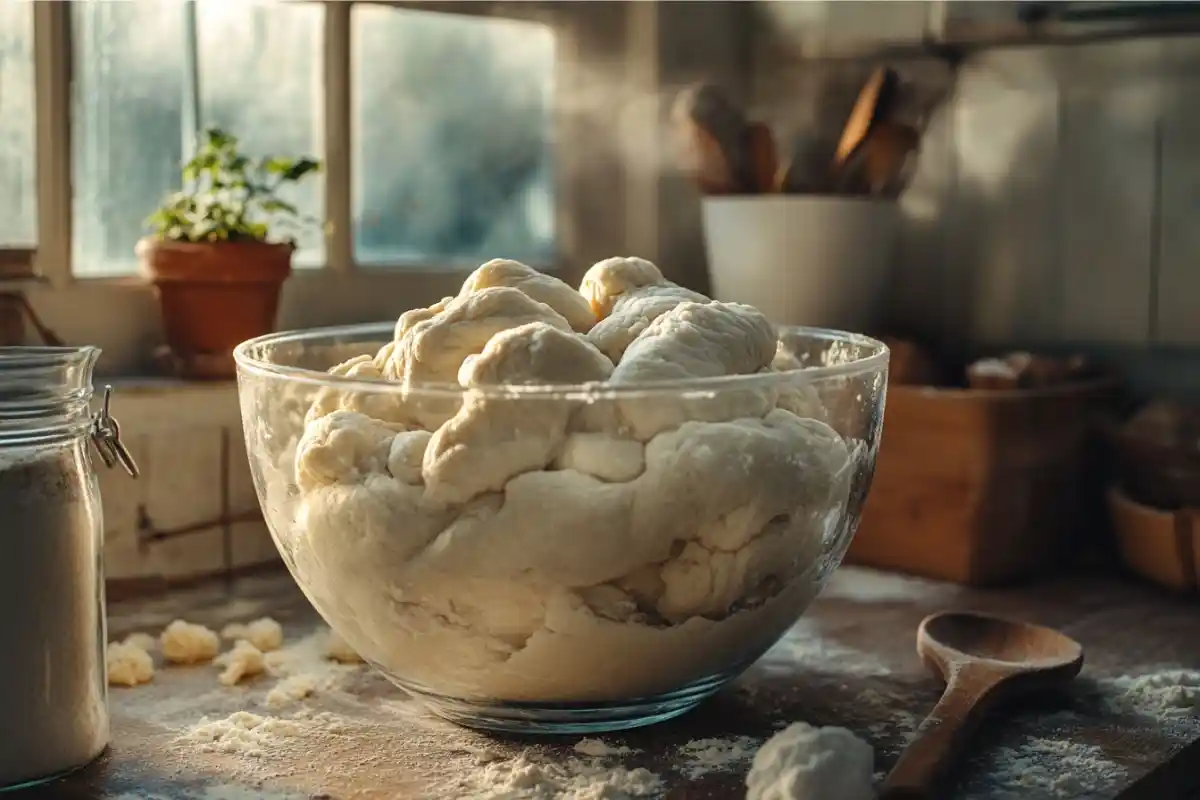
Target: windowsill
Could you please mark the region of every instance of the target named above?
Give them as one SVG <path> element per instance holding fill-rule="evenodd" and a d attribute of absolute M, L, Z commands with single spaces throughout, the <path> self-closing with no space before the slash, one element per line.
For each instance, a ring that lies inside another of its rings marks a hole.
<path fill-rule="evenodd" d="M 120 422 L 123 434 L 150 434 L 196 427 L 233 427 L 241 424 L 236 381 L 185 381 L 181 379 L 137 376 L 133 377 L 97 377 L 94 382 L 95 392 L 94 405 L 99 403 L 106 385 L 113 386 L 111 413 Z"/>

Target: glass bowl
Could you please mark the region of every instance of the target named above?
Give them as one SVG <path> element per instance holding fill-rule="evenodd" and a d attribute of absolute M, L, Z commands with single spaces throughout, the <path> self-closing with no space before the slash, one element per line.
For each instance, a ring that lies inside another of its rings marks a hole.
<path fill-rule="evenodd" d="M 862 335 L 791 327 L 778 332 L 785 368 L 755 374 L 661 384 L 491 387 L 419 386 L 331 374 L 324 371 L 355 356 L 373 355 L 392 338 L 393 324 L 376 324 L 267 335 L 241 344 L 235 352 L 242 417 L 252 473 L 267 523 L 285 564 L 317 611 L 364 659 L 439 715 L 469 727 L 527 733 L 592 733 L 648 725 L 689 711 L 751 665 L 794 624 L 841 561 L 856 528 L 873 473 L 883 415 L 888 358 L 886 345 Z"/>

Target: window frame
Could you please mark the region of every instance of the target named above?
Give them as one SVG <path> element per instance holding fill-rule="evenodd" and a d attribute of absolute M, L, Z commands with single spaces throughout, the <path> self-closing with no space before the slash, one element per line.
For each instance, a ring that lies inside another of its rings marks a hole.
<path fill-rule="evenodd" d="M 38 238 L 32 256 L 37 278 L 24 288 L 32 304 L 46 324 L 68 343 L 97 345 L 106 351 L 98 370 L 109 375 L 153 374 L 153 349 L 161 339 L 161 325 L 151 287 L 139 276 L 76 277 L 72 261 L 72 50 L 70 2 L 34 3 L 35 123 Z M 351 12 L 355 3 L 336 0 L 292 0 L 298 2 L 321 2 L 324 8 L 322 137 L 325 163 L 325 217 L 331 223 L 323 266 L 295 270 L 285 287 L 278 324 L 283 329 L 392 318 L 405 309 L 430 303 L 457 290 L 465 269 L 436 263 L 359 267 L 354 263 L 352 233 L 352 89 Z M 636 176 L 612 148 L 598 154 L 580 134 L 588 131 L 560 110 L 567 105 L 555 100 L 556 259 L 549 271 L 576 282 L 590 260 L 629 249 L 655 259 L 658 176 Z M 443 2 L 355 0 L 399 8 L 538 21 L 553 26 L 556 39 L 556 99 L 572 92 L 572 80 L 588 71 L 588 55 L 600 54 L 626 64 L 623 77 L 635 80 L 638 91 L 653 90 L 656 40 L 642 32 L 656 3 Z M 626 209 L 620 218 L 604 225 L 595 223 L 596 197 L 603 197 L 605 207 Z M 651 143 L 656 135 L 647 126 L 644 141 Z M 656 118 L 638 124 L 656 126 Z"/>

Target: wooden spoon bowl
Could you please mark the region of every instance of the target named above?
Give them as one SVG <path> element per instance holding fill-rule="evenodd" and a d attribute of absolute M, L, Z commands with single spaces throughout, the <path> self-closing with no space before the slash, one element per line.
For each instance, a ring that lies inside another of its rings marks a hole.
<path fill-rule="evenodd" d="M 969 735 L 980 725 L 989 710 L 1002 701 L 1024 693 L 1066 685 L 1082 670 L 1083 650 L 1077 642 L 1053 629 L 987 615 L 961 612 L 944 612 L 927 617 L 919 626 L 917 649 L 925 665 L 947 683 L 944 695 L 921 726 L 885 782 L 880 800 L 942 797 L 940 783 L 963 748 Z"/>

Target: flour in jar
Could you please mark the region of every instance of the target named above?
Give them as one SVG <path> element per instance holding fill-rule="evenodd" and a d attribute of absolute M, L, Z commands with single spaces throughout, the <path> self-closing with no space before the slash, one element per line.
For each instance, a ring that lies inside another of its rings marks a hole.
<path fill-rule="evenodd" d="M 83 765 L 98 755 L 108 742 L 109 730 L 105 702 L 105 662 L 99 565 L 102 528 L 87 465 L 86 439 L 61 445 L 0 453 L 0 503 L 4 516 L 4 555 L 0 562 L 0 635 L 5 655 L 0 661 L 0 682 L 6 695 L 0 719 L 0 787 L 48 776 Z"/>

